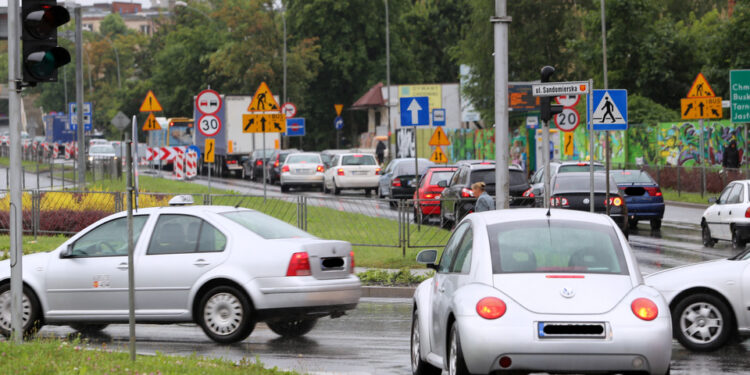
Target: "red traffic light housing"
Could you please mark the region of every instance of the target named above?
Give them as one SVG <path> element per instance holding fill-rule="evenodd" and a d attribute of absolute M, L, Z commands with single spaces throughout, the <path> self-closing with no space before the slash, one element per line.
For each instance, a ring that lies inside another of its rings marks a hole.
<path fill-rule="evenodd" d="M 37 82 L 57 82 L 57 69 L 71 61 L 70 53 L 65 49 L 57 45 L 57 28 L 70 21 L 70 15 L 67 9 L 57 5 L 57 1 L 43 0 L 23 0 L 21 17 L 22 23 L 22 34 L 21 39 L 23 43 L 22 63 L 23 77 L 24 82 L 34 86 Z"/>

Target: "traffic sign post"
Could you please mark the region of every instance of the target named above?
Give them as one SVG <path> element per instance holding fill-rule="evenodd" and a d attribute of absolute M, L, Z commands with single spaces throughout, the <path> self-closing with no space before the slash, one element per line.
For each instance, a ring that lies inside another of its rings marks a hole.
<path fill-rule="evenodd" d="M 282 113 L 260 114 L 252 113 L 250 114 L 242 114 L 243 128 L 243 133 L 286 133 L 286 116 Z"/>
<path fill-rule="evenodd" d="M 162 107 L 156 98 L 152 90 L 149 90 L 139 110 L 141 112 L 148 112 L 163 111 Z"/>
<path fill-rule="evenodd" d="M 627 105 L 627 90 L 621 89 L 609 89 L 607 90 L 592 90 L 592 96 L 593 108 L 589 108 L 590 112 L 593 112 L 591 116 L 591 125 L 594 131 L 627 130 L 628 126 Z M 589 102 L 586 107 L 590 107 Z"/>
<path fill-rule="evenodd" d="M 89 102 L 85 102 L 84 105 L 83 117 L 84 129 L 86 131 L 92 131 L 92 104 Z M 78 121 L 77 114 L 77 103 L 73 102 L 68 102 L 69 110 L 69 129 L 73 130 L 77 130 Z M 125 118 L 127 122 L 126 126 L 130 124 L 129 119 Z"/>
<path fill-rule="evenodd" d="M 429 160 L 435 163 L 440 163 L 444 164 L 448 163 L 448 160 L 445 154 L 440 146 L 437 146 L 433 153 L 432 154 Z"/>
<path fill-rule="evenodd" d="M 567 82 L 556 82 L 534 83 L 532 85 L 532 92 L 534 96 L 545 97 L 552 97 L 564 95 L 581 95 L 588 94 L 590 89 L 589 82 L 585 81 L 571 81 Z"/>
<path fill-rule="evenodd" d="M 401 126 L 418 126 L 429 125 L 429 101 L 427 96 L 422 97 L 404 97 L 400 98 Z"/>
<path fill-rule="evenodd" d="M 691 119 L 699 119 L 699 146 L 700 160 L 698 161 L 701 167 L 701 185 L 702 183 L 701 196 L 706 189 L 706 181 L 704 159 L 704 119 L 723 118 L 722 105 L 722 97 L 715 97 L 715 93 L 703 74 L 699 73 L 696 77 L 688 93 L 686 98 L 681 99 L 681 117 L 686 120 Z"/>
<path fill-rule="evenodd" d="M 571 132 L 575 130 L 579 124 L 580 120 L 580 116 L 577 110 L 573 108 L 564 107 L 562 112 L 555 115 L 554 120 L 556 125 L 559 130 L 566 132 Z"/>
<path fill-rule="evenodd" d="M 118 130 L 123 131 L 130 124 L 130 120 L 127 117 L 123 112 L 119 111 L 111 120 L 111 124 L 115 126 Z"/>

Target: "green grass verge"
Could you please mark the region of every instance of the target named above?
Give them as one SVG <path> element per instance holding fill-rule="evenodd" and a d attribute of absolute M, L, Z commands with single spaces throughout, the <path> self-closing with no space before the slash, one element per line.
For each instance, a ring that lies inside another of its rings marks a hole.
<path fill-rule="evenodd" d="M 155 355 L 140 355 L 132 362 L 126 346 L 113 350 L 105 344 L 96 348 L 78 340 L 64 341 L 53 339 L 38 339 L 19 345 L 8 342 L 0 342 L 0 355 L 3 359 L 0 363 L 0 373 L 7 374 L 171 374 L 214 374 L 291 375 L 299 373 L 264 368 L 258 360 L 243 359 L 237 363 L 221 359 L 212 359 L 194 355 L 187 357 L 166 355 L 159 353 Z"/>
<path fill-rule="evenodd" d="M 60 235 L 56 236 L 38 236 L 36 240 L 32 235 L 24 235 L 22 238 L 22 246 L 24 254 L 28 254 L 40 252 L 50 251 L 56 248 L 70 237 Z M 10 242 L 10 237 L 7 235 L 0 235 L 0 261 L 9 258 Z"/>
<path fill-rule="evenodd" d="M 34 161 L 24 160 L 22 163 L 23 170 L 30 173 L 36 173 L 37 163 L 39 168 L 39 172 L 45 172 L 49 171 L 50 167 L 50 163 L 41 163 L 43 162 L 38 163 Z M 10 159 L 7 157 L 0 157 L 0 166 L 7 167 L 10 165 Z M 59 169 L 61 167 L 55 166 Z"/>
<path fill-rule="evenodd" d="M 672 189 L 668 188 L 661 188 L 664 200 L 682 202 L 703 204 L 708 205 L 708 198 L 718 196 L 718 194 L 712 193 L 704 194 L 703 198 L 700 193 L 685 192 L 681 192 L 678 194 L 677 190 Z"/>

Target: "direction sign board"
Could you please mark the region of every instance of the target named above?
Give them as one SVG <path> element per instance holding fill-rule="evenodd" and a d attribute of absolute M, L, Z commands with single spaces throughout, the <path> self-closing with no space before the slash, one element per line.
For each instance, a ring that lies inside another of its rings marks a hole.
<path fill-rule="evenodd" d="M 437 127 L 430 140 L 429 143 L 430 146 L 437 146 L 450 145 L 451 143 L 442 128 L 438 127 Z"/>
<path fill-rule="evenodd" d="M 287 130 L 285 136 L 305 136 L 305 118 L 287 118 L 286 121 Z"/>
<path fill-rule="evenodd" d="M 440 146 L 437 146 L 435 150 L 432 154 L 429 160 L 435 163 L 448 163 L 448 159 L 444 152 L 443 151 Z"/>
<path fill-rule="evenodd" d="M 146 131 L 161 130 L 161 127 L 157 121 L 153 113 L 154 112 L 150 112 L 142 128 L 143 131 Z"/>
<path fill-rule="evenodd" d="M 551 97 L 565 95 L 583 95 L 589 93 L 589 83 L 586 81 L 571 81 L 567 82 L 557 82 L 535 83 L 532 84 L 532 92 L 534 96 Z"/>
<path fill-rule="evenodd" d="M 559 130 L 566 132 L 571 132 L 575 130 L 579 124 L 580 120 L 580 116 L 578 112 L 575 108 L 564 107 L 562 112 L 555 115 L 554 120 L 556 125 Z"/>
<path fill-rule="evenodd" d="M 276 112 L 280 111 L 278 103 L 271 92 L 268 86 L 265 82 L 261 82 L 247 110 L 249 112 L 262 112 L 269 111 Z"/>
<path fill-rule="evenodd" d="M 162 107 L 156 98 L 152 90 L 149 90 L 143 102 L 140 107 L 139 112 L 146 112 L 163 111 Z"/>
<path fill-rule="evenodd" d="M 420 97 L 404 97 L 400 98 L 401 126 L 414 126 L 429 125 L 429 100 L 427 96 Z"/>
<path fill-rule="evenodd" d="M 681 98 L 681 118 L 685 120 L 696 119 L 721 119 L 723 116 L 722 101 L 722 97 L 709 97 L 705 98 Z"/>
<path fill-rule="evenodd" d="M 251 114 L 242 114 L 243 133 L 282 133 L 286 132 L 286 116 L 282 113 L 267 113 L 263 114 L 251 113 Z"/>
<path fill-rule="evenodd" d="M 123 112 L 119 111 L 118 112 L 112 119 L 111 122 L 117 129 L 122 131 L 123 130 L 130 124 L 130 120 L 128 118 Z"/>
<path fill-rule="evenodd" d="M 206 137 L 212 137 L 217 135 L 221 129 L 221 121 L 218 117 L 214 115 L 208 114 L 201 116 L 198 122 L 198 129 L 201 134 Z"/>
<path fill-rule="evenodd" d="M 628 125 L 627 108 L 627 90 L 621 89 L 611 89 L 607 90 L 592 90 L 592 101 L 595 105 L 592 117 L 593 130 L 627 130 Z M 589 104 L 587 102 L 587 112 L 590 113 Z"/>
<path fill-rule="evenodd" d="M 343 128 L 344 124 L 343 118 L 341 116 L 337 116 L 334 120 L 334 125 L 335 129 L 339 130 Z"/>
<path fill-rule="evenodd" d="M 435 108 L 432 112 L 432 122 L 434 126 L 444 126 L 446 123 L 446 113 L 444 108 Z"/>
<path fill-rule="evenodd" d="M 218 92 L 213 90 L 207 89 L 200 92 L 196 97 L 195 105 L 197 110 L 202 114 L 208 115 L 212 115 L 217 113 L 221 109 L 222 103 L 221 97 Z"/>
<path fill-rule="evenodd" d="M 295 116 L 297 114 L 297 110 L 296 106 L 292 103 L 290 102 L 286 102 L 288 103 L 284 103 L 281 107 L 281 112 L 284 113 L 287 118 L 291 118 Z"/>
<path fill-rule="evenodd" d="M 732 70 L 730 73 L 730 83 L 731 121 L 734 123 L 745 123 L 750 122 L 750 70 Z"/>

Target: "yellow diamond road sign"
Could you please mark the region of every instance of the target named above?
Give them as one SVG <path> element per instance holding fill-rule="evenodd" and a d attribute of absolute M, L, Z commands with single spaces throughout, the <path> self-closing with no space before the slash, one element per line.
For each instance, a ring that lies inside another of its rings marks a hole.
<path fill-rule="evenodd" d="M 279 112 L 280 108 L 277 101 L 275 99 L 268 86 L 264 81 L 259 86 L 247 110 L 249 112 Z"/>
<path fill-rule="evenodd" d="M 436 127 L 435 131 L 432 136 L 429 142 L 430 147 L 431 146 L 439 146 L 450 145 L 451 143 L 444 132 L 441 127 Z"/>
<path fill-rule="evenodd" d="M 709 97 L 707 98 L 685 98 L 681 99 L 681 117 L 684 120 L 699 119 L 720 119 L 723 117 L 722 106 L 722 97 Z"/>
<path fill-rule="evenodd" d="M 242 114 L 243 128 L 243 133 L 282 133 L 286 132 L 286 117 L 283 113 L 265 114 L 251 114 Z"/>
<path fill-rule="evenodd" d="M 687 98 L 696 98 L 715 97 L 715 94 L 710 85 L 703 74 L 699 73 L 695 79 L 687 95 Z"/>
<path fill-rule="evenodd" d="M 448 163 L 448 159 L 443 151 L 440 146 L 437 146 L 435 150 L 432 154 L 429 160 L 435 163 Z"/>

